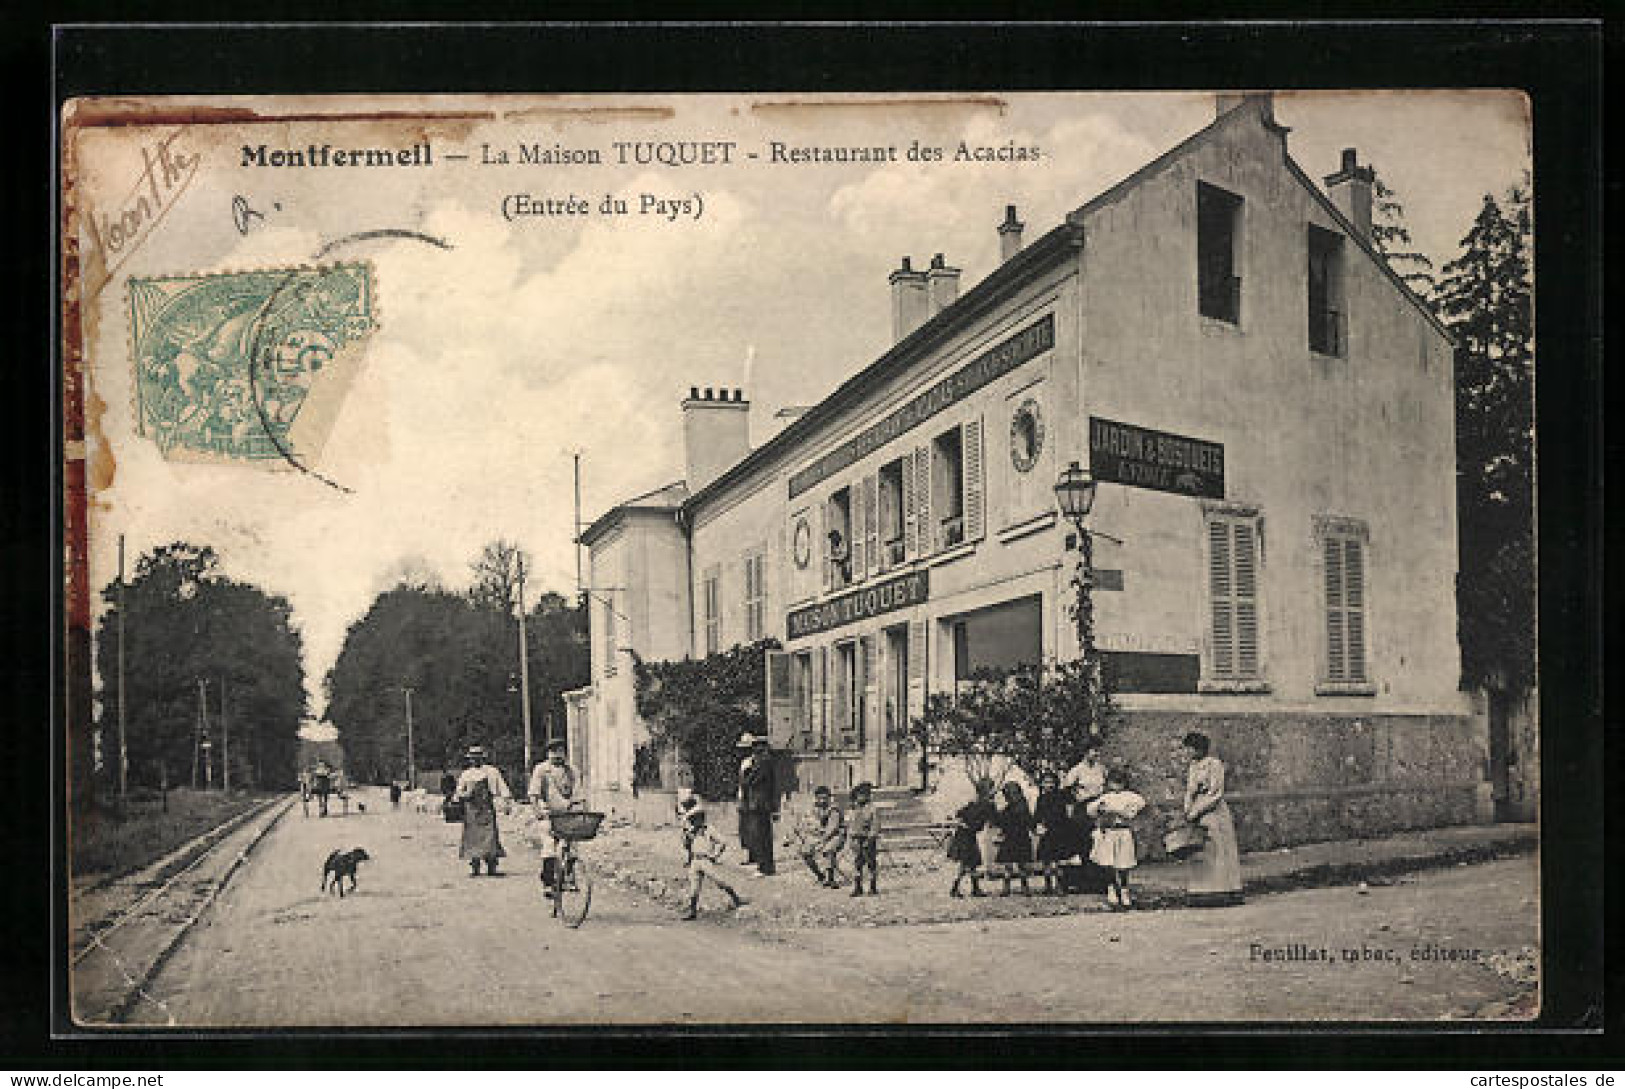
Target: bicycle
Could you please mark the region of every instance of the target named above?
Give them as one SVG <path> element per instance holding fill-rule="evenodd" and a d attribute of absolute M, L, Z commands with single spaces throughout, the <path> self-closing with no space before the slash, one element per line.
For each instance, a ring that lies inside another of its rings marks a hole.
<path fill-rule="evenodd" d="M 606 814 L 577 809 L 549 813 L 550 834 L 559 842 L 555 884 L 552 897 L 553 915 L 570 928 L 578 928 L 586 918 L 591 903 L 592 883 L 590 871 L 578 853 L 576 844 L 594 838 Z"/>

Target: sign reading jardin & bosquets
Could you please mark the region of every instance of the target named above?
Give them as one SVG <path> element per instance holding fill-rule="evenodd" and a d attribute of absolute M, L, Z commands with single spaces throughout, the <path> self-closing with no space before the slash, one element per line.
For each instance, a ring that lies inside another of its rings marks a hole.
<path fill-rule="evenodd" d="M 1224 498 L 1224 450 L 1221 444 L 1091 416 L 1089 420 L 1090 468 L 1095 478 L 1100 481 L 1205 498 L 1220 499 Z"/>

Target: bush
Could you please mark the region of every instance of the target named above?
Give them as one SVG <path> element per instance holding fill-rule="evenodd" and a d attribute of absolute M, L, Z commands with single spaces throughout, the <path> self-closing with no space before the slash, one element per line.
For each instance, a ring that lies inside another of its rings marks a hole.
<path fill-rule="evenodd" d="M 769 639 L 698 659 L 658 662 L 634 661 L 637 711 L 651 732 L 648 747 L 657 765 L 660 754 L 673 751 L 691 773 L 695 792 L 713 801 L 736 795 L 740 756 L 735 746 L 741 733 L 766 734 L 764 699 L 766 651 L 779 648 L 778 641 Z"/>

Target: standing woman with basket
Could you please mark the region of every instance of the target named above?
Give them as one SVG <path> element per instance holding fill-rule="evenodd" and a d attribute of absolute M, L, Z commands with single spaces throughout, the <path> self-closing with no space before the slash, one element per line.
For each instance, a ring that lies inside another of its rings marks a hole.
<path fill-rule="evenodd" d="M 1206 842 L 1188 858 L 1188 903 L 1194 906 L 1216 906 L 1241 903 L 1242 885 L 1238 844 L 1231 812 L 1225 799 L 1225 769 L 1223 763 L 1210 753 L 1211 743 L 1206 735 L 1193 731 L 1183 736 L 1182 745 L 1189 758 L 1184 814 L 1187 821 L 1202 828 Z"/>
<path fill-rule="evenodd" d="M 485 862 L 487 875 L 498 875 L 498 859 L 506 855 L 499 838 L 495 798 L 509 798 L 511 794 L 499 770 L 488 762 L 486 750 L 477 744 L 468 749 L 464 758 L 465 768 L 452 795 L 452 800 L 461 803 L 463 808 L 463 830 L 458 857 L 470 863 L 471 877 L 479 877 L 481 861 Z"/>

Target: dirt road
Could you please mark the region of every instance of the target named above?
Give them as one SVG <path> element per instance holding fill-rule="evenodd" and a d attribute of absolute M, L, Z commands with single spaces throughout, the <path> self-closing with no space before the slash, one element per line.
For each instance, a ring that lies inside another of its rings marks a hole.
<path fill-rule="evenodd" d="M 1257 898 L 1240 908 L 770 933 L 715 921 L 679 924 L 668 909 L 600 881 L 586 926 L 571 932 L 551 918 L 538 892 L 534 849 L 510 829 L 508 877 L 472 879 L 455 857 L 458 828 L 426 814 L 390 811 L 382 792 L 364 795 L 368 812 L 321 820 L 292 814 L 277 826 L 166 965 L 130 1020 L 196 1026 L 413 1026 L 665 1022 L 1127 1021 L 1340 1018 L 1436 1018 L 1500 1013 L 1527 991 L 1507 957 L 1536 943 L 1536 862 L 1526 857 L 1421 875 L 1385 887 L 1316 889 Z M 330 849 L 366 847 L 358 892 L 343 899 L 318 892 L 321 864 Z M 720 914 L 720 896 L 705 905 Z"/>

